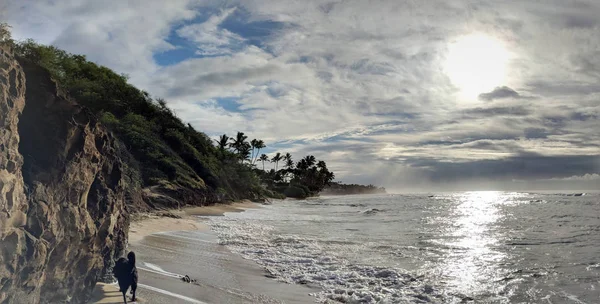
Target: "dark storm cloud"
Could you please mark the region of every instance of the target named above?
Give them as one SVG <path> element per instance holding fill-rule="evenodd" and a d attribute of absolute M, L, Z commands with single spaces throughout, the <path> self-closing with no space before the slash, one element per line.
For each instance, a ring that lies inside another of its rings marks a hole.
<path fill-rule="evenodd" d="M 600 93 L 600 84 L 596 83 L 581 83 L 565 81 L 556 81 L 552 82 L 548 81 L 531 81 L 526 84 L 530 89 L 531 92 L 537 95 L 538 94 L 544 96 L 552 96 L 556 97 L 561 96 L 575 95 L 582 96 L 596 93 Z"/>
<path fill-rule="evenodd" d="M 548 131 L 544 128 L 525 128 L 524 130 L 524 134 L 527 139 L 538 139 L 547 138 L 548 134 L 549 134 Z"/>
<path fill-rule="evenodd" d="M 503 116 L 529 116 L 532 112 L 530 109 L 524 106 L 515 106 L 513 107 L 493 107 L 485 108 L 479 107 L 465 110 L 463 113 L 468 116 L 473 117 L 480 117 Z"/>
<path fill-rule="evenodd" d="M 202 74 L 192 79 L 188 78 L 188 82 L 179 81 L 168 89 L 169 95 L 174 97 L 179 96 L 189 95 L 195 92 L 201 92 L 208 87 L 223 87 L 232 86 L 250 81 L 267 76 L 278 71 L 278 67 L 274 65 L 265 65 L 267 66 L 242 68 L 232 71 L 211 72 L 211 73 Z M 188 68 L 180 70 L 184 73 L 188 72 L 193 73 Z"/>
<path fill-rule="evenodd" d="M 196 78 L 195 82 L 198 84 L 206 84 L 221 85 L 242 82 L 270 74 L 271 73 L 277 72 L 277 67 L 273 65 L 269 65 L 256 68 L 243 68 L 235 71 L 221 72 L 215 72 L 203 75 Z"/>
<path fill-rule="evenodd" d="M 579 111 L 571 113 L 570 118 L 574 120 L 581 121 L 586 121 L 594 119 L 598 119 L 599 117 L 597 113 L 587 113 Z"/>
<path fill-rule="evenodd" d="M 487 93 L 483 93 L 479 95 L 479 99 L 487 101 L 491 101 L 497 99 L 502 99 L 509 98 L 518 99 L 527 98 L 525 97 L 520 95 L 519 93 L 512 89 L 506 86 L 501 86 L 503 87 L 497 87 L 493 90 L 492 91 Z"/>
<path fill-rule="evenodd" d="M 558 178 L 582 175 L 597 172 L 600 156 L 554 156 L 524 155 L 497 160 L 482 160 L 467 162 L 443 162 L 433 159 L 419 159 L 410 161 L 412 167 L 426 169 L 430 174 L 429 178 L 434 182 L 444 182 L 453 181 L 459 178 L 468 180 L 471 179 L 486 179 L 490 180 L 499 179 L 522 179 L 524 180 Z"/>

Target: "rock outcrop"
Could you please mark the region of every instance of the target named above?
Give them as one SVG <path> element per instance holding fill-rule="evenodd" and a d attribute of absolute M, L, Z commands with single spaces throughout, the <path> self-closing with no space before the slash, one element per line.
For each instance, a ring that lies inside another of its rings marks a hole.
<path fill-rule="evenodd" d="M 0 303 L 85 303 L 97 280 L 103 278 L 111 268 L 114 260 L 121 255 L 126 245 L 129 220 L 126 204 L 127 179 L 116 140 L 96 120 L 88 111 L 62 94 L 46 70 L 23 62 L 19 63 L 5 47 L 0 46 Z"/>

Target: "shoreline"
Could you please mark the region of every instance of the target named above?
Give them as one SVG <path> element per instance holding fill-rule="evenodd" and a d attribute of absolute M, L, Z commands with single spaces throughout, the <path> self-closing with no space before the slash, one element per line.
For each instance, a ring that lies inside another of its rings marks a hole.
<path fill-rule="evenodd" d="M 135 214 L 132 218 L 130 225 L 128 236 L 128 246 L 134 244 L 138 244 L 146 237 L 155 234 L 179 231 L 209 231 L 211 228 L 197 217 L 202 216 L 223 216 L 228 212 L 242 212 L 248 209 L 252 209 L 261 208 L 261 204 L 248 201 L 241 201 L 228 204 L 223 204 L 207 206 L 192 206 L 166 211 L 157 211 L 146 213 Z M 91 297 L 88 303 L 107 304 L 118 303 L 122 303 L 122 295 L 119 291 L 117 285 L 113 284 L 97 282 Z M 142 303 L 147 302 L 142 299 L 138 299 L 138 301 L 130 303 Z"/>
<path fill-rule="evenodd" d="M 163 211 L 157 211 L 149 213 L 136 214 L 131 222 L 128 237 L 128 244 L 132 244 L 137 243 L 147 236 L 152 234 L 177 231 L 209 231 L 209 226 L 201 222 L 197 217 L 202 216 L 223 216 L 228 212 L 242 212 L 248 209 L 260 208 L 259 204 L 248 201 L 241 201 L 230 204 L 225 204 L 206 206 L 191 206 L 173 210 Z"/>

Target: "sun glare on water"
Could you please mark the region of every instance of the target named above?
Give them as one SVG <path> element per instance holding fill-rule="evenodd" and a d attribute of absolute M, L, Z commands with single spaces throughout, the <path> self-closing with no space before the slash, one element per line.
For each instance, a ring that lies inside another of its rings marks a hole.
<path fill-rule="evenodd" d="M 484 34 L 469 34 L 471 35 L 462 36 L 451 42 L 448 47 L 448 52 L 445 64 L 443 68 L 445 73 L 456 87 L 460 89 L 461 93 L 465 98 L 470 99 L 476 98 L 479 94 L 488 92 L 499 86 L 505 85 L 507 65 L 510 57 L 510 55 L 504 44 L 500 40 Z"/>

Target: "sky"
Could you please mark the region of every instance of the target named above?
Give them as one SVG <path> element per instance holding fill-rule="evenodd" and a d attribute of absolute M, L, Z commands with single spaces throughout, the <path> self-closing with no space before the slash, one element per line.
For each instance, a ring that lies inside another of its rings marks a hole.
<path fill-rule="evenodd" d="M 600 1 L 589 0 L 505 1 L 365 1 L 268 1 L 260 0 L 226 1 L 179 0 L 32 1 L 0 0 L 0 19 L 12 25 L 14 39 L 32 38 L 44 44 L 51 44 L 128 75 L 132 84 L 166 101 L 182 119 L 212 137 L 244 131 L 251 138 L 264 139 L 268 152 L 290 152 L 298 159 L 308 153 L 326 161 L 341 182 L 381 185 L 395 191 L 542 189 L 600 189 Z"/>

